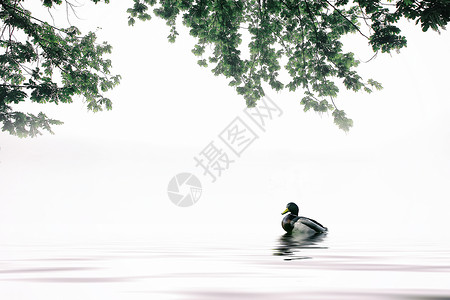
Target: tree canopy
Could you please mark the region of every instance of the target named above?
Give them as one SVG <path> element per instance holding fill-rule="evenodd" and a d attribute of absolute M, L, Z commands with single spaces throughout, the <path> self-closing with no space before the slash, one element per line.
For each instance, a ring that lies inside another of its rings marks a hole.
<path fill-rule="evenodd" d="M 96 44 L 96 33 L 90 32 L 83 36 L 75 25 L 68 28 L 58 28 L 36 18 L 22 4 L 23 0 L 0 0 L 0 6 L 0 111 L 0 123 L 2 123 L 2 130 L 21 137 L 35 136 L 41 134 L 40 130 L 44 129 L 52 133 L 51 125 L 62 124 L 61 121 L 50 119 L 42 112 L 36 115 L 14 110 L 12 105 L 21 103 L 27 99 L 36 103 L 71 103 L 76 95 L 82 96 L 86 100 L 88 110 L 96 111 L 112 108 L 111 100 L 105 97 L 103 93 L 117 85 L 121 79 L 119 75 L 110 75 L 111 61 L 103 56 L 111 52 L 111 47 L 108 43 Z M 54 5 L 61 5 L 63 0 L 44 0 L 43 5 L 50 8 Z M 101 0 L 92 0 L 96 3 Z"/>
<path fill-rule="evenodd" d="M 128 11 L 128 25 L 134 25 L 136 20 L 149 21 L 153 15 L 165 20 L 169 28 L 168 41 L 175 42 L 177 35 L 177 19 L 181 18 L 182 23 L 196 40 L 192 53 L 199 57 L 198 64 L 203 67 L 210 67 L 215 76 L 222 75 L 229 79 L 229 85 L 245 98 L 247 106 L 253 107 L 265 93 L 264 86 L 279 91 L 283 89 L 304 91 L 300 102 L 306 111 L 331 112 L 335 123 L 347 132 L 353 123 L 334 103 L 341 86 L 350 90 L 371 92 L 375 89 L 381 89 L 381 84 L 372 79 L 363 79 L 356 71 L 359 62 L 352 53 L 343 51 L 342 37 L 350 33 L 359 34 L 366 38 L 375 53 L 397 51 L 406 46 L 407 42 L 397 23 L 402 18 L 414 20 L 426 31 L 431 29 L 438 31 L 444 29 L 450 18 L 450 0 L 230 0 L 133 0 Z M 110 74 L 111 61 L 103 57 L 112 51 L 108 43 L 97 44 L 94 32 L 84 35 L 74 26 L 58 28 L 36 18 L 24 7 L 23 0 L 0 0 L 0 121 L 3 131 L 22 137 L 40 135 L 40 129 L 51 131 L 51 125 L 62 123 L 41 113 L 37 115 L 16 111 L 16 105 L 26 100 L 38 103 L 71 103 L 76 95 L 83 96 L 89 110 L 96 111 L 112 108 L 112 101 L 103 95 L 119 83 L 120 76 Z M 68 0 L 43 0 L 41 4 L 47 7 L 64 4 L 71 6 Z M 290 76 L 288 82 L 281 82 L 280 75 L 282 65 Z M 102 0 L 90 0 L 96 4 Z"/>
<path fill-rule="evenodd" d="M 343 51 L 341 37 L 350 33 L 358 33 L 365 37 L 375 53 L 398 50 L 406 46 L 407 42 L 396 24 L 402 17 L 414 20 L 426 31 L 430 28 L 438 31 L 444 29 L 450 18 L 450 0 L 293 0 L 165 0 L 158 3 L 154 0 L 134 0 L 134 6 L 128 10 L 129 16 L 129 24 L 133 25 L 137 19 L 150 21 L 149 7 L 154 6 L 154 15 L 165 20 L 170 29 L 169 42 L 174 42 L 177 36 L 176 19 L 181 15 L 183 24 L 190 29 L 190 34 L 196 38 L 197 42 L 192 52 L 199 57 L 198 64 L 204 67 L 213 66 L 212 71 L 215 75 L 222 75 L 230 79 L 229 85 L 236 87 L 236 91 L 245 98 L 247 106 L 253 107 L 265 92 L 262 86 L 264 82 L 277 91 L 287 88 L 289 91 L 304 90 L 304 95 L 301 101 L 305 111 L 331 112 L 335 123 L 346 132 L 354 123 L 346 115 L 344 111 L 337 108 L 334 101 L 338 94 L 340 84 L 353 91 L 363 90 L 370 93 L 374 89 L 381 89 L 381 84 L 372 79 L 365 80 L 357 73 L 356 68 L 360 62 L 356 60 L 353 53 Z M 290 78 L 289 82 L 281 82 L 279 78 L 282 60 Z M 246 52 L 241 46 L 243 33 L 250 37 Z"/>

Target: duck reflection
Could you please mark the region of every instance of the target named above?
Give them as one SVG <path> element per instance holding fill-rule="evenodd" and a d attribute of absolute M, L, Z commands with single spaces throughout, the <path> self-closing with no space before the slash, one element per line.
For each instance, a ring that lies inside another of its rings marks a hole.
<path fill-rule="evenodd" d="M 280 237 L 278 242 L 278 246 L 275 250 L 274 255 L 281 256 L 285 256 L 284 260 L 290 261 L 291 260 L 309 259 L 313 257 L 298 255 L 303 249 L 327 249 L 328 247 L 319 246 L 326 238 L 326 233 L 318 233 L 311 235 L 303 235 L 287 233 Z"/>

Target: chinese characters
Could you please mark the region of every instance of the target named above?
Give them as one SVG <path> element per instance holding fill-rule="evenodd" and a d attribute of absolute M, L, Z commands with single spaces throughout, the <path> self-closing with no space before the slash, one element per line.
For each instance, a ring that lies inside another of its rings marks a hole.
<path fill-rule="evenodd" d="M 218 135 L 218 139 L 212 141 L 204 147 L 194 159 L 196 163 L 195 167 L 200 168 L 204 176 L 208 176 L 213 183 L 229 168 L 231 164 L 236 162 L 250 145 L 258 139 L 261 132 L 265 132 L 266 128 L 270 121 L 277 117 L 280 117 L 283 113 L 279 106 L 268 97 L 263 97 L 255 108 L 245 108 L 242 113 L 233 119 Z"/>

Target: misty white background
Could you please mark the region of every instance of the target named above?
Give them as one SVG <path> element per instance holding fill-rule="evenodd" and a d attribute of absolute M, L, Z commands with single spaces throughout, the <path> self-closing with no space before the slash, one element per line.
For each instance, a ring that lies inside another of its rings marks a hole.
<path fill-rule="evenodd" d="M 179 208 L 169 201 L 166 190 L 169 180 L 179 172 L 202 172 L 195 165 L 194 157 L 226 127 L 245 108 L 245 101 L 228 85 L 226 80 L 197 65 L 196 58 L 190 51 L 195 42 L 180 24 L 180 35 L 174 45 L 167 42 L 168 28 L 157 18 L 128 27 L 126 10 L 132 1 L 122 1 L 105 5 L 86 3 L 77 10 L 80 20 L 72 16 L 70 21 L 85 32 L 101 27 L 97 32 L 99 39 L 107 41 L 113 46 L 113 73 L 123 75 L 122 84 L 108 94 L 113 101 L 113 111 L 96 113 L 87 112 L 80 98 L 72 104 L 18 105 L 17 110 L 35 112 L 44 111 L 48 116 L 64 121 L 64 125 L 54 127 L 55 135 L 21 139 L 0 132 L 0 238 L 2 242 L 25 241 L 123 238 L 138 239 L 166 233 L 188 233 L 214 230 L 220 235 L 263 233 L 283 233 L 280 224 L 281 214 L 287 202 L 294 201 L 300 205 L 300 214 L 316 219 L 335 233 L 344 235 L 362 231 L 366 237 L 386 232 L 421 240 L 439 241 L 450 237 L 448 211 L 450 207 L 450 134 L 449 59 L 450 41 L 448 32 L 421 32 L 420 27 L 408 22 L 402 22 L 403 31 L 408 40 L 408 47 L 399 54 L 384 54 L 358 68 L 363 76 L 380 81 L 385 89 L 370 94 L 342 91 L 335 103 L 355 121 L 348 135 L 334 126 L 331 115 L 303 112 L 301 91 L 277 93 L 266 88 L 266 93 L 282 108 L 283 116 L 269 123 L 267 131 L 213 184 L 208 177 L 199 177 L 203 185 L 203 194 L 198 203 L 190 208 Z M 373 54 L 363 38 L 353 34 L 344 41 L 345 48 L 367 61 Z M 54 13 L 56 21 L 66 24 L 64 6 Z M 46 10 L 40 10 L 40 17 L 50 20 Z"/>

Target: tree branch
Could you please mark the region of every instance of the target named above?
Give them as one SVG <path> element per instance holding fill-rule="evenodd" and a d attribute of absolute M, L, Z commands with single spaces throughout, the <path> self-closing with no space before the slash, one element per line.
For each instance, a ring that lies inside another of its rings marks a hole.
<path fill-rule="evenodd" d="M 327 4 L 331 6 L 334 10 L 338 12 L 338 14 L 348 22 L 363 36 L 368 39 L 370 38 L 365 35 L 365 34 L 361 32 L 358 26 L 357 26 L 352 22 L 344 15 L 340 12 L 341 11 L 337 8 L 327 0 L 324 0 Z"/>
<path fill-rule="evenodd" d="M 30 15 L 26 15 L 25 12 L 15 7 L 1 1 L 1 5 L 7 8 L 9 8 L 17 12 L 27 16 L 43 24 L 46 24 L 54 29 L 64 33 L 66 33 L 65 31 L 61 29 L 51 25 L 46 22 L 34 17 Z"/>

